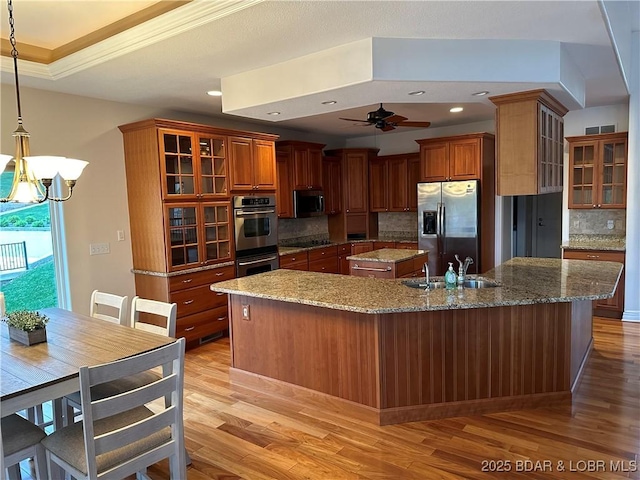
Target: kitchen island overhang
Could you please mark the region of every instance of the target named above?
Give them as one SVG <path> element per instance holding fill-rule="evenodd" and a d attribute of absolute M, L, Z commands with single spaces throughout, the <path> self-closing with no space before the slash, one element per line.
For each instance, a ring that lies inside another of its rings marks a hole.
<path fill-rule="evenodd" d="M 591 347 L 591 300 L 613 295 L 622 264 L 551 259 L 515 258 L 483 275 L 499 283 L 501 287 L 458 291 L 435 290 L 428 292 L 403 286 L 399 280 L 383 280 L 306 272 L 280 270 L 211 285 L 212 290 L 229 294 L 230 328 L 232 355 L 231 379 L 235 383 L 290 398 L 316 398 L 324 405 L 360 419 L 385 424 L 516 409 L 570 401 Z"/>

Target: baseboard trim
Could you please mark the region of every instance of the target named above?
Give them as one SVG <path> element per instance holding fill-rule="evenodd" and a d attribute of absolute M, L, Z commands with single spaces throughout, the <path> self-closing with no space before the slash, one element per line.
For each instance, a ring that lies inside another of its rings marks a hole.
<path fill-rule="evenodd" d="M 635 322 L 640 322 L 640 311 L 638 310 L 625 310 L 623 313 L 622 317 L 622 321 Z"/>

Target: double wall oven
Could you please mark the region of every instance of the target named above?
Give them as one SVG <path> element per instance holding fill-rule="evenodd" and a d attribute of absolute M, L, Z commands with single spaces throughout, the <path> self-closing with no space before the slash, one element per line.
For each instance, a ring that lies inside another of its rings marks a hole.
<path fill-rule="evenodd" d="M 262 196 L 235 196 L 233 200 L 233 209 L 236 255 L 236 276 L 241 277 L 273 270 L 279 268 L 278 253 L 277 222 L 276 199 L 275 195 L 264 195 Z"/>

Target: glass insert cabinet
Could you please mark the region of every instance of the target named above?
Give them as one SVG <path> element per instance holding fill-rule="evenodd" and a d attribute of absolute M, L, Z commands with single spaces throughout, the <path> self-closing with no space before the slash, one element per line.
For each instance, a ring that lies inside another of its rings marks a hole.
<path fill-rule="evenodd" d="M 569 208 L 597 209 L 602 208 L 626 208 L 627 137 L 627 132 L 592 135 L 566 138 L 569 143 L 570 167 L 570 174 Z"/>

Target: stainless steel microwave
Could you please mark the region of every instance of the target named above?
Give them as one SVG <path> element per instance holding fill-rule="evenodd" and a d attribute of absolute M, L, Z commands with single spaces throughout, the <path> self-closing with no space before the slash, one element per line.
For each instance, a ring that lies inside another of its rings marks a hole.
<path fill-rule="evenodd" d="M 301 218 L 317 216 L 325 214 L 324 209 L 325 202 L 324 201 L 324 193 L 320 190 L 294 190 L 293 195 L 294 217 L 297 218 Z"/>

